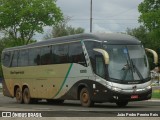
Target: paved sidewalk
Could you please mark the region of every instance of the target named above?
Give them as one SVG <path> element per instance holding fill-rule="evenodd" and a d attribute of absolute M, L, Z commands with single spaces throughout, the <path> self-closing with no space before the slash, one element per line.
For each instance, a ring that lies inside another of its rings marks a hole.
<path fill-rule="evenodd" d="M 147 101 L 157 102 L 160 102 L 160 99 L 156 98 L 154 98 Z"/>

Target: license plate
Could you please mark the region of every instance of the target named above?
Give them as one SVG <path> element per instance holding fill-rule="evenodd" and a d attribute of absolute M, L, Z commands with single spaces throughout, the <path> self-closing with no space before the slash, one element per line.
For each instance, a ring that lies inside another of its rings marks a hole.
<path fill-rule="evenodd" d="M 132 94 L 131 99 L 138 99 L 138 95 L 133 95 Z"/>

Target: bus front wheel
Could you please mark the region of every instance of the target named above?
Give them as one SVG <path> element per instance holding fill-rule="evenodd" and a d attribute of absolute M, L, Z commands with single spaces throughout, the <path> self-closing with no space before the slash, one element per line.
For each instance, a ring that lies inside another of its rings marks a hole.
<path fill-rule="evenodd" d="M 94 102 L 91 100 L 89 92 L 87 88 L 83 88 L 80 93 L 80 101 L 82 106 L 86 107 L 90 107 L 94 105 Z"/>
<path fill-rule="evenodd" d="M 125 107 L 128 103 L 128 101 L 117 101 L 116 103 L 118 107 Z"/>
<path fill-rule="evenodd" d="M 25 104 L 27 104 L 31 103 L 31 99 L 29 89 L 27 88 L 25 88 L 23 92 L 23 99 Z"/>
<path fill-rule="evenodd" d="M 23 99 L 21 90 L 19 89 L 21 88 L 17 88 L 16 91 L 15 95 L 17 103 L 23 103 Z"/>

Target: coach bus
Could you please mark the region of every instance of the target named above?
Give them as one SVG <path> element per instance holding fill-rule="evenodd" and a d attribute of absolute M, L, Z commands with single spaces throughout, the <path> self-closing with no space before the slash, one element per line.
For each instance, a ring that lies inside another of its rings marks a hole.
<path fill-rule="evenodd" d="M 151 81 L 148 60 L 143 46 L 140 41 L 130 35 L 110 33 L 111 34 L 96 34 L 81 34 L 61 37 L 17 47 L 9 48 L 4 49 L 2 53 L 2 66 L 4 78 L 3 83 L 3 92 L 4 96 L 15 98 L 18 103 L 23 103 L 27 104 L 45 99 L 48 102 L 62 103 L 66 100 L 80 100 L 82 106 L 90 107 L 96 103 L 110 102 L 115 103 L 120 107 L 126 106 L 129 102 L 147 100 L 151 98 L 152 94 Z M 157 55 L 152 49 L 145 49 L 154 55 L 155 64 L 157 64 Z"/>

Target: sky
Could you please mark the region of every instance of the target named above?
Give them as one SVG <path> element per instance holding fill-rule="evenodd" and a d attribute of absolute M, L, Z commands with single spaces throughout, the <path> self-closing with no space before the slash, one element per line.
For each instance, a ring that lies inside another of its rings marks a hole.
<path fill-rule="evenodd" d="M 140 25 L 138 22 L 138 18 L 140 15 L 140 13 L 138 11 L 138 5 L 144 0 L 92 0 L 93 5 L 92 11 L 93 15 L 93 33 L 98 32 L 114 33 L 117 32 L 125 32 L 127 28 L 134 28 L 139 26 Z M 90 2 L 91 0 L 57 0 L 57 5 L 62 11 L 64 15 L 65 16 L 70 17 L 70 20 L 68 24 L 72 26 L 73 27 L 80 27 L 84 28 L 86 33 L 89 33 L 90 29 Z M 51 32 L 51 28 L 49 27 L 45 27 L 44 29 L 44 33 L 42 34 L 36 34 L 36 38 L 41 39 L 43 39 L 43 37 L 46 33 L 50 33 Z"/>

